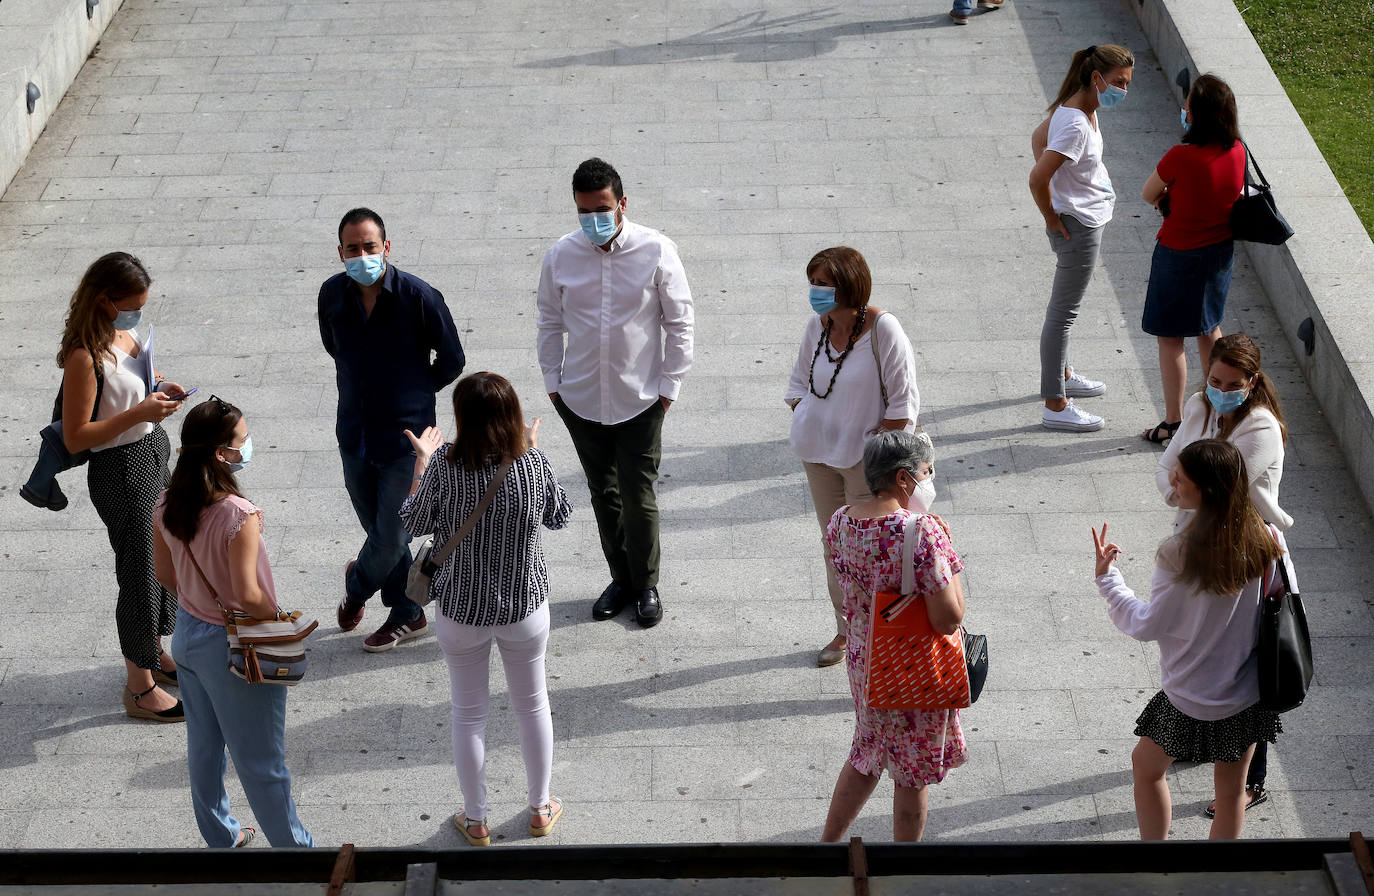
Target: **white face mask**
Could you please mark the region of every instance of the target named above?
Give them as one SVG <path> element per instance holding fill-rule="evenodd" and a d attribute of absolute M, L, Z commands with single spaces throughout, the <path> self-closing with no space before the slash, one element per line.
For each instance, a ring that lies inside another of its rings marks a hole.
<path fill-rule="evenodd" d="M 913 490 L 908 499 L 907 508 L 913 514 L 920 515 L 929 513 L 936 496 L 936 491 L 933 481 L 933 473 L 924 479 L 916 482 Z"/>

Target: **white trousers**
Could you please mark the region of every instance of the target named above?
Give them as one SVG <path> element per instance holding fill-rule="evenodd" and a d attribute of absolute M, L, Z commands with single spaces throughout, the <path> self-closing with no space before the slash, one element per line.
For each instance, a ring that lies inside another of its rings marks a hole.
<path fill-rule="evenodd" d="M 548 802 L 552 762 L 553 732 L 546 685 L 545 654 L 550 626 L 550 616 L 547 602 L 521 622 L 500 626 L 471 626 L 459 624 L 439 613 L 436 622 L 436 635 L 449 668 L 451 693 L 453 754 L 467 818 L 486 819 L 487 797 L 485 766 L 485 733 L 489 707 L 489 663 L 491 643 L 496 641 L 505 671 L 511 704 L 517 719 L 530 806 L 542 806 Z"/>

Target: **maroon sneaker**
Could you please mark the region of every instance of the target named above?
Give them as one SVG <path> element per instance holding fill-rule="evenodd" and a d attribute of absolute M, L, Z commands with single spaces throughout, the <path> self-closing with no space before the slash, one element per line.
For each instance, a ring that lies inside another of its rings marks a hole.
<path fill-rule="evenodd" d="M 390 620 L 363 641 L 363 647 L 365 651 L 374 653 L 387 651 L 404 641 L 420 637 L 428 632 L 427 617 L 422 613 L 416 621 L 405 623 L 394 623 Z"/>
<path fill-rule="evenodd" d="M 336 613 L 337 622 L 341 631 L 348 632 L 354 630 L 362 621 L 365 611 L 365 604 L 355 606 L 351 605 L 345 592 L 338 605 Z M 355 561 L 350 561 L 346 564 L 345 577 L 346 581 L 349 572 L 353 566 Z"/>

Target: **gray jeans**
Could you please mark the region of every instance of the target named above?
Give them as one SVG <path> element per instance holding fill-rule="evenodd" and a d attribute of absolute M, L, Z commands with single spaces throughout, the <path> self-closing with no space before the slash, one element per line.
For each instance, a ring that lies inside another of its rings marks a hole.
<path fill-rule="evenodd" d="M 1064 370 L 1068 363 L 1068 337 L 1096 264 L 1104 226 L 1088 227 L 1070 214 L 1060 214 L 1060 218 L 1071 235 L 1068 241 L 1056 231 L 1047 231 L 1049 242 L 1058 259 L 1050 299 L 1047 307 L 1040 340 L 1041 376 L 1041 394 L 1044 399 L 1065 398 Z"/>

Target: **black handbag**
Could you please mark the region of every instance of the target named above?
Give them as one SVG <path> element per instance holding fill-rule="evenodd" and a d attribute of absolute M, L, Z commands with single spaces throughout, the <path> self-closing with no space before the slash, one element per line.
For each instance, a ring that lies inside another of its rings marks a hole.
<path fill-rule="evenodd" d="M 1242 142 L 1246 157 L 1243 188 L 1231 211 L 1230 224 L 1234 239 L 1272 245 L 1281 245 L 1293 235 L 1294 231 L 1278 209 L 1269 184 L 1250 152 L 1247 145 Z M 1250 171 L 1252 164 L 1259 181 L 1252 179 Z"/>
<path fill-rule="evenodd" d="M 989 667 L 988 642 L 985 635 L 973 634 L 962 629 L 964 653 L 968 670 L 971 703 L 977 701 L 985 684 Z"/>
<path fill-rule="evenodd" d="M 1284 586 L 1281 594 L 1269 595 L 1272 578 L 1272 567 L 1263 575 L 1260 605 L 1260 624 L 1257 644 L 1260 702 L 1262 708 L 1281 713 L 1294 709 L 1303 703 L 1314 674 L 1311 645 L 1304 607 L 1299 594 L 1292 590 L 1285 554 L 1276 561 Z"/>

